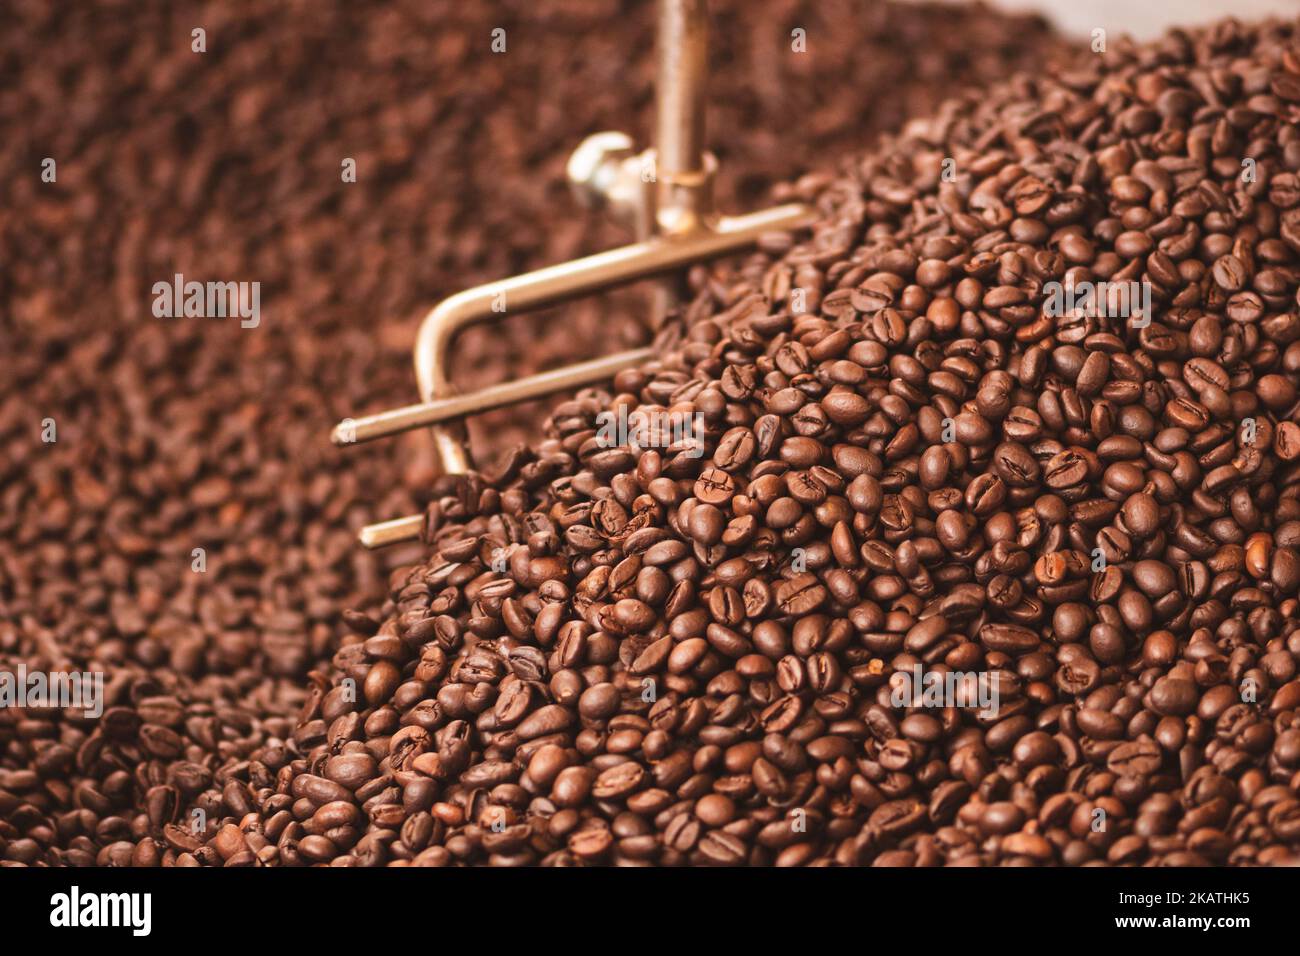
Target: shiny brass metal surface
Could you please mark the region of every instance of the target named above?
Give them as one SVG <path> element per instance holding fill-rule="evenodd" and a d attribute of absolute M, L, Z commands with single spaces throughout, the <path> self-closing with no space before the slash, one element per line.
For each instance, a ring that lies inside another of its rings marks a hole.
<path fill-rule="evenodd" d="M 429 425 L 444 474 L 463 474 L 473 467 L 463 420 L 474 414 L 608 380 L 621 370 L 653 359 L 652 348 L 635 349 L 467 393 L 455 396 L 450 380 L 451 355 L 456 338 L 465 328 L 510 314 L 537 310 L 644 279 L 657 279 L 651 312 L 662 315 L 680 299 L 687 267 L 753 246 L 764 233 L 797 229 L 812 223 L 814 209 L 794 203 L 735 217 L 717 216 L 711 199 L 717 161 L 703 149 L 708 28 L 706 0 L 659 0 L 655 147 L 635 155 L 629 138 L 620 133 L 598 133 L 582 143 L 567 167 L 570 182 L 584 203 L 607 206 L 616 219 L 633 227 L 639 242 L 462 291 L 431 308 L 420 326 L 413 353 L 420 403 L 340 422 L 331 435 L 333 442 L 346 446 Z M 359 537 L 364 546 L 374 548 L 419 537 L 424 519 L 416 514 L 365 527 Z"/>

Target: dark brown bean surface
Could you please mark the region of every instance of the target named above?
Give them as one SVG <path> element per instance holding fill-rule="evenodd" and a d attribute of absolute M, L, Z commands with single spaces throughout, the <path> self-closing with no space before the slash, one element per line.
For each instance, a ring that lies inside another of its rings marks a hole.
<path fill-rule="evenodd" d="M 86 186 L 80 202 L 5 180 L 28 223 L 1 222 L 7 262 L 25 349 L 5 357 L 15 398 L 0 404 L 6 446 L 1 654 L 8 660 L 93 666 L 110 674 L 103 718 L 0 711 L 0 855 L 6 863 L 200 865 L 660 864 L 664 865 L 1285 863 L 1300 849 L 1300 556 L 1300 344 L 1295 327 L 1300 153 L 1291 113 L 1300 65 L 1292 26 L 1223 24 L 1017 78 L 949 102 L 833 174 L 812 174 L 775 193 L 816 202 L 822 218 L 809 232 L 766 238 L 751 257 L 691 274 L 692 299 L 657 332 L 657 360 L 552 407 L 538 440 L 497 471 L 435 480 L 428 462 L 342 464 L 308 440 L 339 414 L 409 396 L 400 363 L 419 304 L 537 254 L 564 259 L 587 240 L 585 224 L 553 228 L 556 172 L 574 130 L 632 110 L 609 90 L 647 83 L 648 66 L 627 66 L 631 17 L 553 91 L 471 46 L 487 24 L 416 12 L 437 77 L 311 87 L 318 104 L 349 88 L 358 129 L 325 108 L 298 112 L 262 79 L 227 75 L 234 129 L 208 128 L 175 105 L 110 151 L 75 114 L 49 140 L 98 169 L 135 161 L 151 173 L 119 205 L 165 207 L 158 220 L 126 215 Z M 850 68 L 893 56 L 897 75 L 921 75 L 978 44 L 989 77 L 1032 40 L 987 14 L 889 8 L 890 16 L 945 19 L 923 54 L 896 53 L 897 25 L 865 38 L 839 23 L 838 53 L 815 66 L 834 96 L 751 89 L 753 72 L 720 70 L 718 138 L 736 158 L 799 154 L 739 119 L 756 100 L 785 117 L 820 108 L 822 129 L 842 128 L 878 97 Z M 292 306 L 258 335 L 178 323 L 98 326 L 80 299 L 117 302 L 156 271 L 196 271 L 202 263 L 264 271 Z M 466 341 L 467 380 L 531 371 L 606 317 L 590 303 L 558 321 Z M 595 416 L 621 403 L 703 415 L 705 455 L 598 447 Z M 24 15 L 22 41 L 51 51 L 59 68 L 20 70 L 22 83 L 69 96 L 56 31 L 95 38 L 111 60 L 146 30 L 120 32 L 88 15 Z M 1131 276 L 1152 281 L 1150 316 L 1049 305 L 1047 283 Z M 427 503 L 426 545 L 380 559 L 353 551 L 348 529 L 373 514 Z M 475 231 L 461 228 L 485 190 L 465 152 L 514 168 L 526 185 Z M 528 88 L 499 123 L 428 92 L 467 81 L 478 91 Z M 400 17 L 329 21 L 370 51 L 420 34 Z M 154 60 L 178 77 L 199 69 L 188 50 L 127 58 L 121 97 L 168 86 L 142 82 Z M 265 193 L 252 188 L 267 160 L 242 132 L 271 122 L 294 134 Z M 114 261 L 111 282 L 55 283 L 41 254 Z M 355 194 L 340 193 L 330 146 L 369 142 Z M 524 68 L 551 77 L 541 45 L 525 54 L 539 21 L 515 14 Z M 47 405 L 67 419 L 57 446 L 33 450 L 31 432 Z M 189 548 L 210 542 L 213 577 L 189 576 Z M 195 140 L 184 163 L 156 144 L 166 137 Z M 193 243 L 152 246 L 168 227 L 192 229 Z M 287 221 L 257 218 L 284 202 Z M 809 133 L 803 158 L 827 145 Z M 362 308 L 380 324 L 349 325 Z"/>

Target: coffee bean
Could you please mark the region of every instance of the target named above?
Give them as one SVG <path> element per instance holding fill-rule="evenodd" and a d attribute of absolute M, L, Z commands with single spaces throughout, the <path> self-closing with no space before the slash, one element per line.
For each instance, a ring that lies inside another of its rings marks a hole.
<path fill-rule="evenodd" d="M 1197 688 L 1190 680 L 1168 677 L 1163 677 L 1156 682 L 1151 691 L 1151 707 L 1159 714 L 1169 716 L 1184 716 L 1193 712 L 1198 700 Z"/>
<path fill-rule="evenodd" d="M 810 613 L 818 609 L 829 597 L 826 588 L 819 583 L 815 576 L 805 573 L 783 581 L 776 587 L 775 596 L 778 606 L 783 613 L 797 616 Z"/>
<path fill-rule="evenodd" d="M 1010 655 L 1020 655 L 1036 649 L 1039 643 L 1039 636 L 1028 628 L 1011 624 L 990 624 L 981 628 L 979 636 L 982 643 L 991 650 Z"/>
<path fill-rule="evenodd" d="M 1160 747 L 1152 740 L 1139 740 L 1122 744 L 1110 752 L 1107 762 L 1108 769 L 1118 774 L 1146 776 L 1158 771 L 1162 762 Z"/>
<path fill-rule="evenodd" d="M 584 224 L 558 230 L 545 170 L 508 187 L 535 152 L 515 148 L 539 116 L 562 116 L 561 135 L 648 101 L 649 61 L 621 64 L 626 85 L 590 82 L 615 51 L 647 49 L 648 19 L 622 17 L 579 66 L 556 73 L 550 43 L 488 64 L 450 33 L 416 71 L 341 126 L 315 70 L 293 70 L 315 110 L 286 112 L 274 77 L 233 79 L 233 127 L 204 114 L 180 172 L 147 123 L 100 151 L 112 110 L 58 112 L 91 170 L 148 149 L 149 188 L 125 219 L 98 190 L 131 190 L 130 177 L 80 176 L 40 201 L 15 194 L 26 247 L 88 263 L 61 285 L 15 261 L 18 313 L 33 346 L 10 358 L 15 393 L 63 408 L 84 389 L 102 422 L 68 410 L 79 443 L 32 451 L 30 429 L 0 402 L 0 428 L 18 451 L 8 474 L 15 633 L 0 632 L 0 653 L 93 662 L 110 669 L 110 707 L 93 726 L 74 716 L 0 715 L 0 854 L 7 862 L 169 865 L 882 864 L 1282 863 L 1294 857 L 1300 610 L 1300 437 L 1295 421 L 1300 353 L 1290 316 L 1300 193 L 1290 126 L 1291 29 L 1223 24 L 1070 71 L 1040 63 L 1044 37 L 1003 30 L 999 16 L 947 11 L 943 31 L 829 23 L 817 63 L 754 88 L 747 52 L 718 61 L 718 89 L 744 93 L 713 128 L 732 159 L 755 154 L 752 184 L 814 156 L 881 83 L 867 73 L 922 55 L 896 35 L 926 35 L 924 54 L 983 64 L 946 71 L 957 85 L 1035 56 L 1035 74 L 954 102 L 833 173 L 814 173 L 776 192 L 819 209 L 810 230 L 766 237 L 743 262 L 692 270 L 685 304 L 659 325 L 655 360 L 551 406 L 545 420 L 510 410 L 482 418 L 487 443 L 527 440 L 488 471 L 435 479 L 430 465 L 322 458 L 307 428 L 358 407 L 409 401 L 399 365 L 375 360 L 408 342 L 344 322 L 359 306 L 404 315 L 426 305 L 429 275 L 400 266 L 441 235 L 433 276 L 450 289 L 508 273 L 522 259 L 565 260 L 584 242 Z M 83 328 L 76 303 L 147 284 L 137 224 L 167 204 L 232 265 L 257 260 L 271 287 L 309 312 L 241 339 L 183 323 Z M 456 351 L 461 384 L 499 380 L 604 349 L 602 317 L 645 342 L 631 308 L 590 303 L 523 327 L 472 331 Z M 438 119 L 456 153 L 497 156 L 511 203 L 488 203 L 463 162 L 433 163 L 445 203 L 411 203 L 408 131 L 428 128 L 429 88 L 459 90 L 465 82 L 504 104 L 499 124 L 451 101 Z M 271 197 L 233 156 L 243 128 L 282 130 L 271 151 L 274 168 L 306 169 L 292 149 L 381 142 L 346 189 L 281 176 Z M 699 415 L 704 454 L 690 454 L 653 424 L 647 447 L 609 447 L 594 437 L 602 411 Z M 389 559 L 354 552 L 348 529 L 380 506 L 425 512 L 425 542 Z M 1153 315 L 1107 314 L 1114 302 L 1054 310 L 1046 284 L 1132 277 L 1152 283 Z M 46 43 L 57 70 L 16 72 L 17 89 L 49 104 L 78 74 L 62 43 Z M 778 151 L 750 119 L 755 101 L 810 120 Z M 105 89 L 147 107 L 158 90 L 144 57 Z M 363 238 L 382 221 L 386 242 L 343 243 L 345 261 L 314 262 L 340 229 Z M 214 542 L 210 577 L 190 581 L 185 538 Z M 939 680 L 939 701 L 895 698 L 919 668 Z M 58 195 L 94 211 L 85 230 L 67 231 Z M 1247 145 L 1260 175 L 1248 184 L 1233 157 Z M 958 184 L 939 176 L 940 156 L 958 157 Z M 559 76 L 555 84 L 519 83 L 520 69 Z M 367 50 L 395 27 L 364 23 Z M 210 822 L 197 834 L 180 825 L 197 808 Z"/>
<path fill-rule="evenodd" d="M 1044 481 L 1050 487 L 1056 489 L 1065 488 L 1083 481 L 1088 472 L 1087 461 L 1076 452 L 1068 450 L 1059 453 L 1047 462 L 1044 472 Z"/>

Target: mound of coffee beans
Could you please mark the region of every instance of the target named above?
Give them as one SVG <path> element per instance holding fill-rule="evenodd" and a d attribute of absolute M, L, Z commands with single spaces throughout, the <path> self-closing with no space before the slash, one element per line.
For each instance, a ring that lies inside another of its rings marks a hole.
<path fill-rule="evenodd" d="M 0 585 L 0 668 L 104 672 L 108 711 L 99 719 L 36 709 L 0 708 L 0 863 L 18 864 L 274 862 L 275 854 L 218 854 L 190 843 L 195 808 L 208 814 L 202 846 L 224 821 L 264 808 L 241 762 L 254 752 L 275 770 L 310 748 L 295 739 L 296 713 L 346 632 L 341 607 L 380 616 L 390 568 L 424 555 L 419 547 L 374 556 L 357 548 L 353 533 L 363 522 L 417 510 L 428 499 L 435 470 L 422 434 L 340 454 L 325 437 L 336 420 L 413 400 L 410 348 L 423 311 L 459 288 L 607 247 L 627 237 L 576 210 L 562 179 L 565 158 L 587 132 L 620 127 L 644 139 L 652 126 L 653 5 L 623 0 L 336 3 L 302 0 L 88 4 L 56 9 L 40 0 L 14 0 L 0 35 L 0 167 Z M 715 0 L 709 141 L 726 166 L 718 185 L 727 209 L 757 206 L 772 182 L 818 167 L 936 104 L 946 91 L 980 85 L 1061 49 L 1040 19 L 927 5 L 799 0 Z M 468 387 L 611 351 L 645 333 L 631 298 L 617 310 L 596 302 L 466 335 L 456 366 Z M 158 318 L 151 310 L 155 282 L 193 280 L 261 283 L 261 324 L 243 329 L 237 318 Z M 542 417 L 509 410 L 483 420 L 480 449 L 535 435 Z M 794 28 L 806 29 L 805 53 L 790 49 Z M 495 28 L 506 30 L 507 51 L 491 52 Z M 355 160 L 356 182 L 343 181 L 343 160 Z"/>
<path fill-rule="evenodd" d="M 808 192 L 823 214 L 810 236 L 775 236 L 731 275 L 696 274 L 697 296 L 659 339 L 663 359 L 555 408 L 545 442 L 512 451 L 489 473 L 441 481 L 427 513 L 431 560 L 394 578 L 389 615 L 349 619 L 357 635 L 334 655 L 334 678 L 315 687 L 290 738 L 226 763 L 216 775 L 229 822 L 215 835 L 175 846 L 215 861 L 249 853 L 287 865 L 605 864 L 730 865 L 1281 864 L 1300 851 L 1300 399 L 1300 132 L 1300 35 L 1293 23 L 1246 28 L 1232 21 L 1141 47 L 1119 43 L 1076 70 L 1023 78 L 948 105 Z M 697 422 L 704 448 L 657 425 L 637 449 L 601 440 L 601 414 L 618 408 Z M 1074 298 L 1102 282 L 1134 290 L 1128 302 Z"/>

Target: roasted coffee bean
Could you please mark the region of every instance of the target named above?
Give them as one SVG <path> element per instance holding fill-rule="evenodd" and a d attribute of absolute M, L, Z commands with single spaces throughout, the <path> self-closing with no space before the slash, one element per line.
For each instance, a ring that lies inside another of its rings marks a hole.
<path fill-rule="evenodd" d="M 0 655 L 50 666 L 54 660 L 108 670 L 108 708 L 97 723 L 75 714 L 0 713 L 0 856 L 6 862 L 164 865 L 1291 863 L 1300 847 L 1300 460 L 1294 26 L 1228 23 L 1091 58 L 1082 67 L 1049 63 L 1044 36 L 985 12 L 884 7 L 878 24 L 803 11 L 825 28 L 817 62 L 793 67 L 776 58 L 771 84 L 752 84 L 758 54 L 742 36 L 719 58 L 720 148 L 753 161 L 744 191 L 813 159 L 867 102 L 907 100 L 913 123 L 836 173 L 814 173 L 775 191 L 816 206 L 809 229 L 765 237 L 746 257 L 688 275 L 684 303 L 652 332 L 633 320 L 634 309 L 579 303 L 564 315 L 465 335 L 456 360 L 462 386 L 606 351 L 605 315 L 629 341 L 654 340 L 655 359 L 536 414 L 513 409 L 478 418 L 489 446 L 522 440 L 493 468 L 437 478 L 427 457 L 407 466 L 323 456 L 310 436 L 356 407 L 408 401 L 399 365 L 376 359 L 407 344 L 398 327 L 356 329 L 358 308 L 404 316 L 426 306 L 429 284 L 457 287 L 501 276 L 526 259 L 564 260 L 594 237 L 552 225 L 560 151 L 530 151 L 539 115 L 560 139 L 649 104 L 649 17 L 546 12 L 615 25 L 557 71 L 562 46 L 521 43 L 518 57 L 485 59 L 452 18 L 410 78 L 357 88 L 345 117 L 328 66 L 413 42 L 408 22 L 323 13 L 328 31 L 357 38 L 329 55 L 291 44 L 282 76 L 245 76 L 223 59 L 220 116 L 201 105 L 175 112 L 157 79 L 181 68 L 145 4 L 126 27 L 23 11 L 14 60 L 17 104 L 85 94 L 68 38 L 100 36 L 116 67 L 94 83 L 96 110 L 56 109 L 58 141 L 84 172 L 37 191 L 9 182 L 8 276 L 23 348 L 9 351 L 0 429 L 8 630 Z M 81 318 L 98 302 L 211 258 L 265 275 L 279 308 L 300 311 L 247 334 L 189 320 L 151 323 Z M 981 66 L 952 66 L 954 84 L 1032 61 L 1023 76 L 946 104 L 872 95 L 920 57 L 969 64 L 974 43 Z M 299 160 L 358 142 L 378 143 L 348 185 L 288 176 L 259 183 L 240 158 L 252 145 L 272 169 L 307 169 Z M 424 512 L 424 541 L 390 557 L 353 551 L 350 528 L 380 506 Z M 634 445 L 597 438 L 602 411 L 642 412 L 650 423 Z M 754 127 L 757 106 L 807 119 L 786 150 Z M 270 8 L 233 28 L 245 50 L 275 45 Z M 494 187 L 512 201 L 489 203 L 466 155 L 494 157 Z M 408 149 L 436 106 L 443 137 L 433 152 Z M 35 445 L 31 429 L 46 413 L 68 419 L 58 442 Z M 1056 302 L 1049 284 L 1089 285 L 1092 301 Z M 671 435 L 673 415 L 704 423 L 690 446 Z M 113 124 L 118 98 L 158 126 Z M 212 549 L 206 578 L 190 569 L 191 547 Z M 538 14 L 519 13 L 507 25 L 546 34 Z M 503 105 L 498 122 L 482 122 L 484 89 Z M 434 235 L 433 276 L 402 264 L 422 260 Z M 940 158 L 957 158 L 957 183 L 940 175 Z M 1242 177 L 1237 155 L 1249 152 L 1257 178 Z"/>

